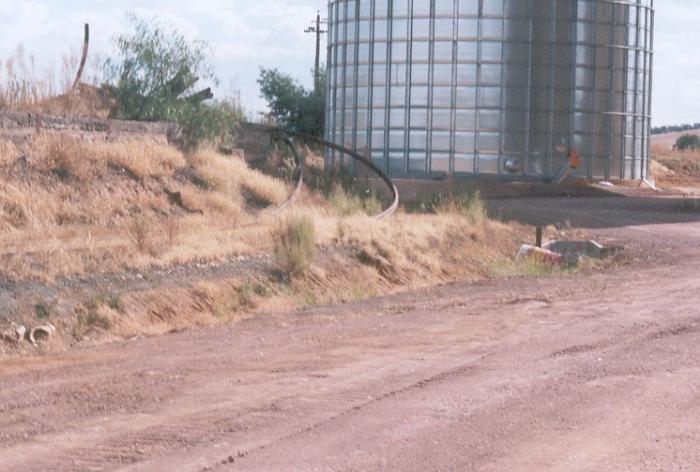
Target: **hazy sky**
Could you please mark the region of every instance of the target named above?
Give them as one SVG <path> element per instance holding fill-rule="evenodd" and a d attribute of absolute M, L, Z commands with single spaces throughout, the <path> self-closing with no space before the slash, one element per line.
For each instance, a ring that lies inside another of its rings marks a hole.
<path fill-rule="evenodd" d="M 314 36 L 303 32 L 318 9 L 325 10 L 327 0 L 192 0 L 188 1 L 154 0 L 0 0 L 0 60 L 11 56 L 20 42 L 35 57 L 36 67 L 41 74 L 49 68 L 59 69 L 62 54 L 79 52 L 82 40 L 82 24 L 89 21 L 92 31 L 92 53 L 106 54 L 112 50 L 113 38 L 121 33 L 131 31 L 125 12 L 130 11 L 144 18 L 157 17 L 164 22 L 174 26 L 188 37 L 207 40 L 214 48 L 213 64 L 221 81 L 221 92 L 239 88 L 247 110 L 253 113 L 264 109 L 264 101 L 260 98 L 256 80 L 260 66 L 277 68 L 294 76 L 307 85 L 312 83 L 311 71 L 314 58 Z M 697 0 L 656 0 L 656 27 L 654 93 L 653 115 L 655 125 L 700 121 L 700 13 Z"/>

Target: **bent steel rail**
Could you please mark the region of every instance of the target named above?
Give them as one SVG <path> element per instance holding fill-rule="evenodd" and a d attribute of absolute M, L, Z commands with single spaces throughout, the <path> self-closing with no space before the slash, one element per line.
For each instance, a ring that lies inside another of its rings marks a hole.
<path fill-rule="evenodd" d="M 391 179 L 377 166 L 367 157 L 357 152 L 334 143 L 325 140 L 319 137 L 282 128 L 256 124 L 245 124 L 246 128 L 258 131 L 268 133 L 273 140 L 279 140 L 285 143 L 291 150 L 300 169 L 301 176 L 297 186 L 300 187 L 302 183 L 305 163 L 305 159 L 299 154 L 296 148 L 294 140 L 302 140 L 307 142 L 311 142 L 324 147 L 347 155 L 356 161 L 364 165 L 377 175 L 388 187 L 392 195 L 392 202 L 390 206 L 380 213 L 372 217 L 377 220 L 391 216 L 398 208 L 400 200 L 398 189 Z M 287 207 L 289 202 L 282 206 Z"/>
<path fill-rule="evenodd" d="M 283 203 L 258 216 L 251 221 L 249 221 L 238 226 L 240 228 L 253 226 L 259 223 L 265 218 L 272 216 L 275 216 L 281 213 L 297 201 L 301 193 L 304 181 L 304 175 L 305 161 L 302 156 L 298 153 L 294 144 L 289 137 L 271 137 L 271 139 L 277 139 L 281 141 L 289 148 L 293 155 L 296 164 L 299 170 L 299 175 L 295 187 L 287 200 Z"/>

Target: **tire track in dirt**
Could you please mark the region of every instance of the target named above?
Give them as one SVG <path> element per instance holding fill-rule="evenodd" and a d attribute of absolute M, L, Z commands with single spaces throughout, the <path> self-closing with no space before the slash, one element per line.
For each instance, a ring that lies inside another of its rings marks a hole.
<path fill-rule="evenodd" d="M 536 343 L 544 355 L 529 357 L 533 342 L 525 340 L 509 349 L 492 353 L 490 362 L 480 367 L 481 375 L 476 375 L 476 369 L 456 369 L 396 391 L 349 411 L 274 442 L 267 446 L 234 458 L 234 470 L 284 470 L 283 461 L 271 459 L 303 457 L 310 451 L 301 444 L 316 444 L 319 451 L 332 446 L 321 438 L 342 435 L 342 431 L 356 431 L 366 426 L 369 436 L 387 434 L 391 429 L 374 431 L 380 411 L 394 411 L 398 405 L 408 406 L 416 403 L 415 386 L 430 390 L 425 394 L 440 403 L 444 396 L 462 398 L 456 392 L 463 388 L 491 391 L 490 399 L 476 398 L 483 410 L 456 412 L 458 424 L 475 423 L 472 434 L 454 434 L 468 443 L 441 445 L 440 449 L 448 454 L 468 448 L 471 468 L 451 466 L 457 470 L 543 470 L 543 467 L 487 467 L 497 456 L 479 454 L 480 447 L 504 450 L 509 448 L 532 447 L 527 436 L 532 421 L 539 425 L 555 419 L 570 429 L 585 410 L 597 411 L 596 397 L 581 397 L 588 385 L 604 385 L 618 391 L 615 402 L 623 392 L 639 395 L 646 391 L 647 385 L 669 375 L 692 376 L 692 371 L 699 372 L 696 363 L 700 356 L 700 350 L 696 349 L 693 356 L 680 359 L 659 355 L 673 346 L 648 343 L 673 335 L 693 334 L 694 338 L 685 341 L 683 346 L 698 346 L 700 331 L 679 329 L 677 319 L 657 322 L 649 320 L 641 326 L 633 323 L 610 334 L 612 341 L 601 343 L 606 348 L 574 363 L 557 361 L 553 366 L 546 353 L 547 342 Z M 426 470 L 409 465 L 414 458 L 408 453 L 402 460 L 400 451 L 393 455 L 395 444 L 389 442 L 375 447 L 384 453 L 368 458 L 368 462 L 347 462 L 333 470 L 378 470 L 381 458 L 388 458 L 395 470 Z M 499 383 L 495 376 L 509 363 L 527 371 L 536 380 L 515 382 L 501 393 L 495 386 Z M 427 459 L 436 459 L 432 438 L 446 439 L 439 429 L 423 435 L 416 443 L 425 453 L 422 458 L 425 468 Z M 287 470 L 305 470 L 309 462 L 287 462 Z M 325 454 L 319 454 L 313 467 L 324 471 L 330 464 L 323 459 Z M 597 429 L 604 418 L 596 418 L 589 427 Z M 454 428 L 455 417 L 450 416 L 445 428 Z M 655 359 L 646 365 L 638 364 L 638 358 Z M 356 447 L 368 447 L 368 440 L 355 442 Z M 601 358 L 613 360 L 610 366 L 601 365 Z M 508 412 L 526 412 L 524 419 Z M 659 329 L 664 323 L 676 327 Z M 637 414 L 644 418 L 644 409 L 640 408 Z M 489 438 L 479 439 L 477 431 Z M 446 469 L 451 468 L 440 461 L 436 461 Z M 497 442 L 509 437 L 502 446 Z M 405 446 L 399 445 L 403 453 L 407 452 Z M 484 383 L 491 384 L 491 388 L 485 388 Z M 427 462 L 437 469 L 435 462 Z M 261 458 L 255 458 L 256 454 L 263 454 Z M 533 372 L 530 364 L 537 366 Z M 398 427 L 392 423 L 387 428 Z M 607 453 L 616 454 L 618 449 Z M 477 463 L 482 466 L 472 468 Z"/>

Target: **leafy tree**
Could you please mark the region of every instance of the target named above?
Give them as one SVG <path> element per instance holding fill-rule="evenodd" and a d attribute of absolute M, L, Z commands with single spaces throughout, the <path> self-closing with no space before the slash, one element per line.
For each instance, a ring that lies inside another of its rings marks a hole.
<path fill-rule="evenodd" d="M 262 69 L 258 81 L 261 88 L 261 96 L 266 99 L 271 110 L 271 114 L 278 126 L 297 132 L 318 136 L 323 135 L 325 120 L 325 72 L 321 72 L 318 86 L 312 90 L 308 90 L 291 77 L 274 69 Z"/>
<path fill-rule="evenodd" d="M 700 136 L 692 134 L 684 134 L 677 139 L 675 146 L 676 149 L 684 151 L 685 150 L 700 150 Z"/>
<path fill-rule="evenodd" d="M 216 137 L 226 133 L 240 118 L 240 110 L 220 102 L 205 103 L 213 98 L 210 87 L 200 89 L 196 86 L 201 79 L 216 85 L 217 81 L 206 59 L 211 51 L 207 43 L 200 41 L 189 41 L 175 29 L 168 29 L 154 22 L 147 22 L 130 15 L 134 30 L 133 34 L 120 36 L 117 40 L 118 57 L 107 59 L 104 65 L 109 94 L 116 100 L 117 106 L 112 116 L 130 120 L 175 122 L 182 125 L 185 146 L 194 146 L 202 140 Z"/>

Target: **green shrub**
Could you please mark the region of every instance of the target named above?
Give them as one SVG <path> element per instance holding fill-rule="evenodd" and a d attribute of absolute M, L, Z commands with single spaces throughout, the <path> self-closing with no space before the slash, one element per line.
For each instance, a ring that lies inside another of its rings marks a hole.
<path fill-rule="evenodd" d="M 118 55 L 105 61 L 104 67 L 107 83 L 104 88 L 116 101 L 116 106 L 112 111 L 112 117 L 133 120 L 178 123 L 181 127 L 182 134 L 180 140 L 183 147 L 192 148 L 204 140 L 230 137 L 231 128 L 241 120 L 242 109 L 232 102 L 221 102 L 205 103 L 213 98 L 211 88 L 198 85 L 201 79 L 212 85 L 218 84 L 207 58 L 212 53 L 209 45 L 202 41 L 189 41 L 176 30 L 166 28 L 152 21 L 144 21 L 131 14 L 130 18 L 135 30 L 133 34 L 120 36 L 117 40 Z"/>
<path fill-rule="evenodd" d="M 93 298 L 88 304 L 88 308 L 92 310 L 97 310 L 101 306 L 106 306 L 115 311 L 121 313 L 125 313 L 125 307 L 124 303 L 119 294 L 110 292 L 105 292 Z"/>
<path fill-rule="evenodd" d="M 297 132 L 317 136 L 323 136 L 325 121 L 325 72 L 322 71 L 316 89 L 308 90 L 290 76 L 273 69 L 262 69 L 258 80 L 261 90 L 261 94 L 268 103 L 271 114 L 278 126 Z"/>
<path fill-rule="evenodd" d="M 257 283 L 253 285 L 253 291 L 257 296 L 262 297 L 268 297 L 272 294 L 271 293 L 268 287 L 260 283 Z"/>
<path fill-rule="evenodd" d="M 180 144 L 186 149 L 194 149 L 201 143 L 205 141 L 213 141 L 220 145 L 230 145 L 232 139 L 232 130 L 240 123 L 242 114 L 235 104 L 227 101 L 216 101 L 209 104 L 200 104 L 183 107 L 175 121 L 181 126 L 182 135 Z"/>
<path fill-rule="evenodd" d="M 678 138 L 675 144 L 675 148 L 682 151 L 689 150 L 700 150 L 700 136 L 693 134 L 684 134 Z"/>
<path fill-rule="evenodd" d="M 42 302 L 35 305 L 34 306 L 34 310 L 36 315 L 38 319 L 42 320 L 46 320 L 50 318 L 51 314 L 51 310 L 49 306 L 45 303 Z"/>
<path fill-rule="evenodd" d="M 83 309 L 78 309 L 77 313 L 76 322 L 73 328 L 73 334 L 76 339 L 81 340 L 91 331 L 98 330 L 108 331 L 112 326 L 111 320 L 105 316 L 92 309 Z"/>
<path fill-rule="evenodd" d="M 274 253 L 275 261 L 279 270 L 287 280 L 303 275 L 308 269 L 312 262 L 315 256 L 315 228 L 312 219 L 307 216 L 296 216 L 283 221 L 278 229 L 273 234 L 273 238 L 275 246 Z"/>

